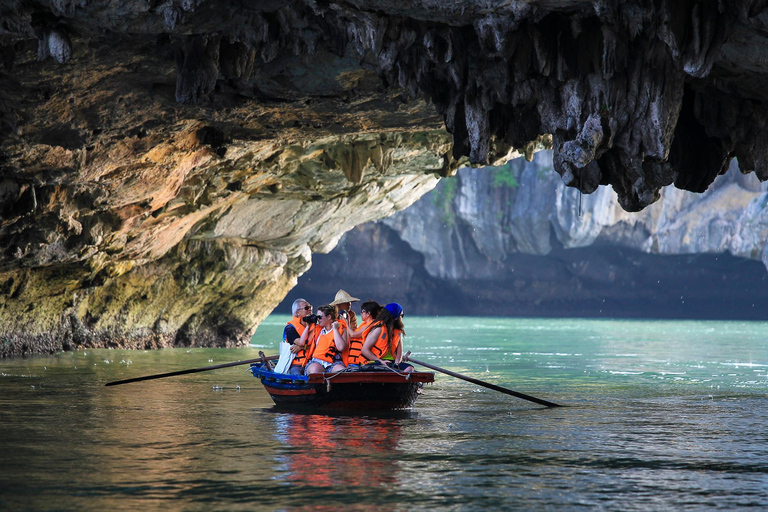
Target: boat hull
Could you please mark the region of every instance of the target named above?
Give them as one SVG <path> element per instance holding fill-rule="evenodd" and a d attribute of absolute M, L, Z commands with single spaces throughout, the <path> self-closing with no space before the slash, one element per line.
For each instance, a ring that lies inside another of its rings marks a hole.
<path fill-rule="evenodd" d="M 434 374 L 427 372 L 397 373 L 390 370 L 362 371 L 349 371 L 334 373 L 315 374 L 308 376 L 296 376 L 272 372 L 259 363 L 250 365 L 252 374 L 259 379 L 277 406 L 293 408 L 312 408 L 374 410 L 395 410 L 411 408 L 421 392 L 424 384 L 434 382 Z"/>

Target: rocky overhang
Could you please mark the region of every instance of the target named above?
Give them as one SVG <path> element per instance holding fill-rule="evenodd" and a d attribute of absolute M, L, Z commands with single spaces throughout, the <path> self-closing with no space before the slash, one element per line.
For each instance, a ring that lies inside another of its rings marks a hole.
<path fill-rule="evenodd" d="M 665 185 L 701 192 L 738 157 L 741 170 L 768 179 L 767 88 L 766 1 L 586 1 L 322 2 L 169 0 L 112 2 L 84 0 L 0 1 L 0 217 L 0 355 L 94 346 L 240 345 L 309 266 L 312 252 L 327 252 L 347 229 L 405 208 L 460 165 L 502 162 L 519 150 L 530 157 L 537 147 L 553 147 L 554 169 L 567 184 L 588 193 L 611 184 L 623 209 L 637 211 L 656 201 Z"/>

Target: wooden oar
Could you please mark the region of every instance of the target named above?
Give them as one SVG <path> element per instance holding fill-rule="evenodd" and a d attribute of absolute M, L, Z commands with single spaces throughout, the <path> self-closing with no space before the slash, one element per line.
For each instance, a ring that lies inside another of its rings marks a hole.
<path fill-rule="evenodd" d="M 513 396 L 549 407 L 561 407 L 561 405 L 521 393 L 489 383 L 473 378 L 469 377 L 414 359 L 410 357 L 410 352 L 407 352 L 402 359 L 405 361 L 409 361 L 431 369 L 468 382 L 497 391 Z"/>
<path fill-rule="evenodd" d="M 276 360 L 280 358 L 277 355 L 264 358 L 252 359 L 233 362 L 217 365 L 202 367 L 165 373 L 145 376 L 110 382 L 106 383 L 105 386 L 111 386 L 131 383 L 136 382 L 163 378 L 201 372 L 218 369 L 259 362 L 263 362 L 266 360 Z"/>

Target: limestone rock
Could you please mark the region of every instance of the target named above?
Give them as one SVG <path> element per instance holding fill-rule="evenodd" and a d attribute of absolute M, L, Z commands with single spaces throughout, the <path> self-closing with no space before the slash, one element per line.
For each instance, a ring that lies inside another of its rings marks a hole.
<path fill-rule="evenodd" d="M 424 267 L 430 275 L 444 279 L 490 278 L 509 256 L 516 253 L 546 255 L 553 249 L 551 232 L 560 246 L 569 249 L 601 244 L 624 247 L 655 254 L 677 254 L 728 253 L 739 257 L 768 261 L 768 184 L 759 182 L 753 175 L 742 175 L 735 163 L 725 175 L 719 177 L 708 191 L 698 194 L 668 188 L 661 192 L 661 199 L 641 212 L 629 213 L 617 207 L 616 194 L 609 187 L 601 187 L 593 194 L 580 196 L 579 192 L 564 185 L 553 172 L 552 152 L 538 152 L 532 164 L 514 160 L 507 169 L 464 169 L 453 179 L 457 182 L 446 190 L 446 182 L 412 207 L 382 222 L 393 230 L 416 251 L 424 255 Z M 496 179 L 495 172 L 511 173 L 517 183 L 514 187 L 505 186 Z"/>
<path fill-rule="evenodd" d="M 768 184 L 762 184 L 752 175 L 742 175 L 735 165 L 703 194 L 665 189 L 660 200 L 641 212 L 629 213 L 617 207 L 615 193 L 605 186 L 584 197 L 563 185 L 552 168 L 552 153 L 540 152 L 529 165 L 518 160 L 500 169 L 461 169 L 455 178 L 446 179 L 412 207 L 385 220 L 356 228 L 345 235 L 331 254 L 317 256 L 311 270 L 302 278 L 290 297 L 303 296 L 315 302 L 339 282 L 359 296 L 384 301 L 399 300 L 412 315 L 559 316 L 722 319 L 764 320 L 768 294 L 765 244 L 768 239 Z"/>
<path fill-rule="evenodd" d="M 565 216 L 553 225 L 564 243 L 577 245 L 598 237 L 612 216 L 623 218 L 598 185 L 611 185 L 623 210 L 641 210 L 656 201 L 665 185 L 703 193 L 737 156 L 742 170 L 768 180 L 766 3 L 761 0 L 722 2 L 626 0 L 615 2 L 516 0 L 491 5 L 473 0 L 422 2 L 357 0 L 351 3 L 205 0 L 127 1 L 84 0 L 0 1 L 0 263 L 0 336 L 3 355 L 90 345 L 240 344 L 309 265 L 311 251 L 329 251 L 346 229 L 405 207 L 464 163 L 502 162 L 518 150 L 531 159 L 536 146 L 553 147 L 552 166 L 566 185 L 588 192 L 595 219 L 576 225 Z M 481 218 L 485 232 L 475 234 L 481 251 L 497 261 L 512 249 L 535 253 L 548 250 L 546 236 L 532 234 L 545 220 L 521 207 L 510 214 L 526 220 L 501 237 Z M 746 219 L 735 232 L 714 215 L 704 232 L 685 223 L 666 226 L 670 233 L 693 233 L 704 247 L 719 244 L 741 254 L 759 254 Z M 544 183 L 530 184 L 532 195 L 518 202 L 560 204 Z M 709 198 L 711 206 L 723 209 L 736 200 L 727 191 Z M 460 275 L 470 256 L 461 256 L 444 268 L 446 275 Z M 473 190 L 465 188 L 464 215 L 485 215 L 470 206 Z M 636 240 L 645 228 L 629 221 L 625 236 Z M 752 222 L 763 222 L 761 208 L 744 204 Z M 649 232 L 643 243 L 661 245 Z"/>

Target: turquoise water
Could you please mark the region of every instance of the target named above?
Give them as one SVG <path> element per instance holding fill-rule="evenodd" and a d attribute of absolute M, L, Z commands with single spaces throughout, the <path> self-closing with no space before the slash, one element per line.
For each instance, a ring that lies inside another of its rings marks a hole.
<path fill-rule="evenodd" d="M 275 410 L 260 384 L 240 367 L 107 388 L 107 381 L 256 357 L 258 350 L 273 353 L 286 319 L 270 317 L 254 336 L 250 350 L 184 349 L 157 351 L 91 350 L 25 359 L 0 360 L 0 510 L 289 510 L 314 508 L 368 510 L 602 509 L 611 510 L 653 510 L 765 508 L 768 498 L 768 322 L 679 322 L 546 319 L 406 318 L 406 345 L 418 359 L 569 407 L 549 409 L 439 374 L 409 413 L 367 416 L 284 413 Z"/>

